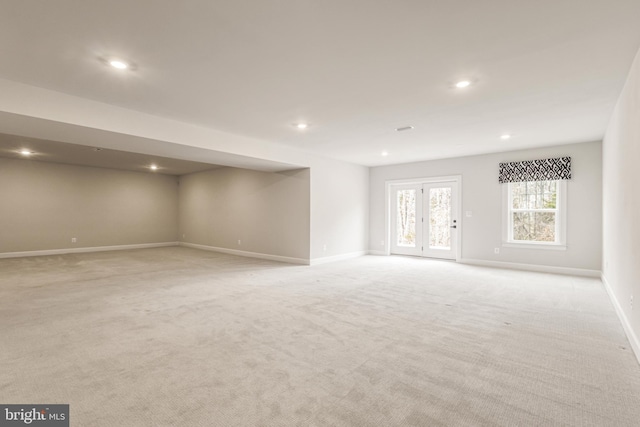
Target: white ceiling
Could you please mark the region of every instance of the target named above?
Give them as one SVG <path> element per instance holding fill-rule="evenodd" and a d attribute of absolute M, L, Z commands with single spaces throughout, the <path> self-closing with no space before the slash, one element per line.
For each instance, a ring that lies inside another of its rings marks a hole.
<path fill-rule="evenodd" d="M 0 0 L 0 77 L 19 82 L 235 134 L 289 146 L 322 155 L 369 166 L 596 140 L 601 138 L 640 42 L 640 0 L 488 0 L 480 1 L 458 0 L 198 0 L 22 1 Z M 106 66 L 99 59 L 113 56 L 136 62 L 137 70 L 121 72 Z M 465 91 L 452 88 L 452 82 L 469 78 L 475 83 Z M 301 120 L 311 123 L 309 129 L 300 132 L 291 125 Z M 395 127 L 414 125 L 414 130 L 396 133 Z M 513 133 L 513 138 L 505 142 L 498 137 L 505 132 Z"/>
<path fill-rule="evenodd" d="M 166 174 L 178 176 L 208 170 L 219 168 L 220 166 L 204 163 L 144 154 L 121 151 L 41 139 L 5 134 L 0 133 L 0 158 L 25 159 L 33 161 L 39 161 L 116 169 L 127 170 L 138 172 Z M 22 151 L 27 151 L 33 154 L 27 156 L 21 154 Z M 155 165 L 157 169 L 151 170 L 151 165 Z"/>

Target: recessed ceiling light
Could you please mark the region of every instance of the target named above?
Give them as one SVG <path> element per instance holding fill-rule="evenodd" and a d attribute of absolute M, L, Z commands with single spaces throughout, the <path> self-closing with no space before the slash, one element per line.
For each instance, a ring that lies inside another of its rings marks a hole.
<path fill-rule="evenodd" d="M 129 64 L 121 60 L 117 59 L 113 59 L 109 61 L 109 65 L 110 65 L 115 68 L 123 70 L 129 68 Z"/>
<path fill-rule="evenodd" d="M 98 61 L 104 65 L 110 67 L 123 71 L 137 71 L 137 65 L 133 62 L 125 60 L 121 58 L 116 57 L 107 55 L 108 56 L 101 56 L 97 57 Z"/>
<path fill-rule="evenodd" d="M 29 150 L 25 149 L 21 150 L 20 149 L 20 154 L 25 156 L 29 156 L 33 154 L 33 152 Z"/>
<path fill-rule="evenodd" d="M 389 153 L 386 151 L 382 151 L 381 154 L 383 156 L 388 156 Z"/>
<path fill-rule="evenodd" d="M 511 135 L 509 134 L 503 134 L 499 137 L 503 140 L 507 140 L 511 138 Z"/>
<path fill-rule="evenodd" d="M 154 164 L 150 166 L 150 169 L 153 170 L 158 170 L 158 166 Z"/>
<path fill-rule="evenodd" d="M 297 123 L 293 125 L 298 129 L 302 130 L 305 129 L 306 129 L 310 126 L 306 123 Z"/>
<path fill-rule="evenodd" d="M 467 80 L 461 80 L 463 81 L 458 81 L 455 85 L 456 88 L 461 88 L 459 89 L 465 88 L 471 85 L 471 81 Z"/>
<path fill-rule="evenodd" d="M 395 130 L 399 132 L 401 131 L 405 131 L 414 129 L 414 127 L 412 126 L 406 126 L 402 127 L 399 127 L 395 129 Z"/>

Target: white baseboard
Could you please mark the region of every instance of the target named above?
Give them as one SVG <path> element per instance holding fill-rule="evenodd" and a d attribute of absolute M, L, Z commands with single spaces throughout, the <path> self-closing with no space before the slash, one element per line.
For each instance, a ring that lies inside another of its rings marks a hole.
<path fill-rule="evenodd" d="M 601 279 L 613 305 L 628 339 L 639 364 L 640 364 L 640 341 L 631 326 L 618 300 L 604 274 L 602 274 Z"/>
<path fill-rule="evenodd" d="M 367 255 L 368 251 L 357 251 L 359 252 L 354 252 L 327 257 L 315 258 L 310 260 L 310 265 L 316 265 L 328 263 L 345 260 Z"/>
<path fill-rule="evenodd" d="M 300 258 L 289 257 L 253 252 L 224 248 L 198 244 L 184 242 L 180 242 L 179 245 L 196 249 L 204 250 L 246 257 L 255 258 L 288 263 L 296 264 L 309 265 L 309 260 Z"/>
<path fill-rule="evenodd" d="M 71 248 L 57 249 L 16 252 L 0 253 L 0 258 L 9 258 L 28 257 L 39 256 L 58 255 L 76 253 L 85 253 L 122 250 L 141 249 L 162 247 L 175 246 L 179 245 L 179 242 L 165 242 L 161 243 L 136 244 L 128 245 L 106 246 L 93 247 Z"/>
<path fill-rule="evenodd" d="M 600 277 L 601 272 L 597 270 L 593 270 L 574 268 L 539 265 L 492 261 L 472 259 L 462 259 L 458 262 L 465 264 L 499 268 L 519 270 L 559 274 L 589 277 Z"/>

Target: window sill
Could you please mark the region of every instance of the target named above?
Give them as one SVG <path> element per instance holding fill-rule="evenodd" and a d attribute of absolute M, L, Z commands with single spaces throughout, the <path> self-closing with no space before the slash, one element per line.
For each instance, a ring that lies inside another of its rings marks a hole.
<path fill-rule="evenodd" d="M 529 249 L 555 250 L 567 250 L 566 244 L 560 244 L 538 243 L 533 242 L 529 243 L 503 242 L 502 245 L 504 247 L 514 248 Z"/>

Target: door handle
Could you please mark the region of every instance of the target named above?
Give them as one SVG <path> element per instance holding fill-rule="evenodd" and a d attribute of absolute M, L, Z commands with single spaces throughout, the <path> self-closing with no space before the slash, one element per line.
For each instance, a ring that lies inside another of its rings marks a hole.
<path fill-rule="evenodd" d="M 452 226 L 449 227 L 455 229 L 458 227 L 456 225 L 452 225 Z"/>

